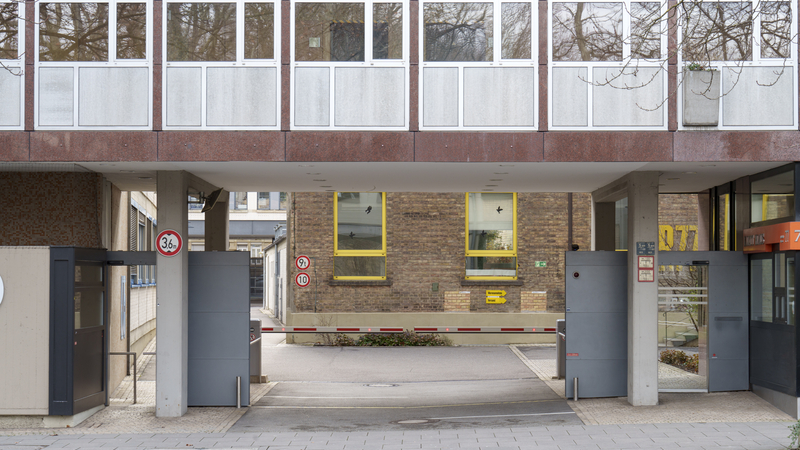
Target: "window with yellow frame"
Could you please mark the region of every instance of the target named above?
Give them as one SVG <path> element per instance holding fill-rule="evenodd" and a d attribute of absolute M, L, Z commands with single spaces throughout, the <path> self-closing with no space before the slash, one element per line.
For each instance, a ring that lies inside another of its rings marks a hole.
<path fill-rule="evenodd" d="M 345 280 L 386 280 L 386 221 L 385 208 L 386 202 L 385 193 L 367 193 L 339 192 L 334 195 L 334 279 Z"/>
<path fill-rule="evenodd" d="M 467 279 L 489 279 L 494 280 L 505 279 L 512 280 L 517 278 L 517 193 L 466 193 L 466 240 L 465 244 L 466 270 L 465 274 Z"/>

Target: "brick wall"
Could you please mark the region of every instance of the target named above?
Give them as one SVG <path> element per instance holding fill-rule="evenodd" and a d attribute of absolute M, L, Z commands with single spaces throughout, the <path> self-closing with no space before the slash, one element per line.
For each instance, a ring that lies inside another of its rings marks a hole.
<path fill-rule="evenodd" d="M 660 194 L 659 199 L 659 251 L 690 251 L 699 249 L 698 227 L 699 211 L 697 194 Z"/>
<path fill-rule="evenodd" d="M 291 260 L 302 254 L 315 257 L 316 279 L 316 299 L 313 267 L 308 272 L 313 278 L 308 288 L 294 288 L 294 312 L 314 312 L 316 303 L 316 312 L 437 312 L 463 310 L 465 305 L 457 301 L 469 292 L 469 312 L 518 312 L 522 311 L 522 292 L 545 291 L 545 303 L 538 303 L 535 311 L 564 312 L 564 252 L 568 246 L 568 219 L 567 194 L 522 193 L 518 195 L 518 275 L 523 285 L 462 285 L 465 273 L 464 263 L 465 194 L 461 193 L 387 193 L 387 249 L 386 272 L 392 286 L 329 285 L 333 274 L 333 193 L 296 193 L 293 197 L 293 219 Z M 590 194 L 573 194 L 573 242 L 583 250 L 590 250 Z M 486 290 L 505 290 L 506 303 L 501 304 L 486 304 Z M 546 267 L 535 267 L 536 261 L 544 261 Z M 526 303 L 525 310 L 533 305 Z M 297 272 L 293 267 L 291 277 Z"/>
<path fill-rule="evenodd" d="M 0 246 L 40 246 L 63 245 L 101 248 L 102 176 L 93 173 L 51 172 L 0 172 L 0 221 L 3 225 L 0 229 Z"/>

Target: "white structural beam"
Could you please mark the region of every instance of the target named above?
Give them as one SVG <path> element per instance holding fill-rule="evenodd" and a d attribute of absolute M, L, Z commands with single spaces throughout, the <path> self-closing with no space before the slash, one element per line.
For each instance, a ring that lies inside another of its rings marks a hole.
<path fill-rule="evenodd" d="M 175 230 L 184 241 L 184 248 L 174 256 L 157 255 L 157 326 L 156 417 L 180 417 L 187 412 L 188 387 L 187 383 L 188 375 L 188 256 L 185 242 L 188 236 L 188 214 L 187 193 L 190 178 L 186 171 L 159 171 L 157 175 L 158 225 L 159 233 L 165 230 Z"/>
<path fill-rule="evenodd" d="M 634 406 L 658 405 L 657 327 L 658 295 L 657 271 L 658 267 L 658 172 L 632 172 L 628 177 L 628 337 L 628 402 Z M 647 275 L 640 279 L 637 245 L 643 244 L 653 251 L 652 280 Z"/>

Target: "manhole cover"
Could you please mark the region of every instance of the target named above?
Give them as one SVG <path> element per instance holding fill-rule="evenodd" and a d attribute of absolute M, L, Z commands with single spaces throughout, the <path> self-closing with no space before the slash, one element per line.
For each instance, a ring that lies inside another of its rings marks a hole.
<path fill-rule="evenodd" d="M 396 387 L 399 385 L 395 384 L 368 384 L 364 386 L 371 387 Z"/>

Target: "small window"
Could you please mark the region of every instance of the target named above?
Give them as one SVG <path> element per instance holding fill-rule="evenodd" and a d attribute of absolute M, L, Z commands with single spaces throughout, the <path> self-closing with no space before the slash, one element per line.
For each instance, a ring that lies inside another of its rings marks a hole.
<path fill-rule="evenodd" d="M 465 273 L 467 279 L 517 279 L 517 260 L 516 215 L 517 197 L 516 193 L 467 193 L 466 198 L 466 269 Z"/>
<path fill-rule="evenodd" d="M 769 176 L 751 181 L 751 224 L 769 221 L 794 220 L 795 214 L 794 201 L 794 170 L 786 170 Z"/>
<path fill-rule="evenodd" d="M 269 192 L 257 192 L 257 210 L 270 210 Z"/>
<path fill-rule="evenodd" d="M 248 209 L 247 200 L 247 192 L 230 192 L 230 210 L 237 211 L 245 211 Z"/>
<path fill-rule="evenodd" d="M 18 58 L 19 34 L 19 12 L 20 4 L 15 1 L 7 3 L 0 3 L 0 60 L 6 59 L 10 60 Z"/>
<path fill-rule="evenodd" d="M 337 193 L 334 197 L 334 279 L 386 279 L 385 193 Z"/>
<path fill-rule="evenodd" d="M 792 15 L 790 2 L 780 1 L 776 2 L 760 2 L 761 45 L 761 58 L 791 58 L 791 43 L 793 38 L 791 30 Z"/>
<path fill-rule="evenodd" d="M 287 208 L 287 193 L 285 192 L 280 192 L 279 197 L 279 205 L 278 209 L 281 210 L 286 210 Z"/>

